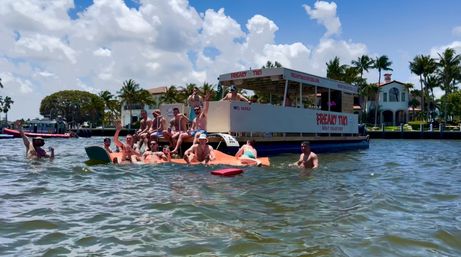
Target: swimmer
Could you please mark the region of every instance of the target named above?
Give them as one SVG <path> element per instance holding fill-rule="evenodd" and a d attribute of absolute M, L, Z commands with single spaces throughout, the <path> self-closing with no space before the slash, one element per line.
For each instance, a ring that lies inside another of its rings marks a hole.
<path fill-rule="evenodd" d="M 215 158 L 214 151 L 212 147 L 213 146 L 208 145 L 208 140 L 206 134 L 201 134 L 198 139 L 198 143 L 197 144 L 193 144 L 184 154 L 184 160 L 189 164 L 192 162 L 198 162 L 202 163 L 206 165 L 210 161 L 214 160 Z"/>
<path fill-rule="evenodd" d="M 240 160 L 242 164 L 249 164 L 247 165 L 256 164 L 257 166 L 261 166 L 261 162 L 257 159 L 257 152 L 255 148 L 254 149 L 255 144 L 255 140 L 248 140 L 247 139 L 246 144 L 242 145 L 242 146 L 235 155 Z"/>
<path fill-rule="evenodd" d="M 22 122 L 19 120 L 15 122 L 15 124 L 18 129 L 23 140 L 23 142 L 26 148 L 26 154 L 28 159 L 35 159 L 48 158 L 53 159 L 55 155 L 54 154 L 54 149 L 53 147 L 49 147 L 49 152 L 47 153 L 42 147 L 44 146 L 45 142 L 43 138 L 42 137 L 38 137 L 32 138 L 32 142 L 30 142 L 28 138 L 24 133 L 22 127 Z"/>

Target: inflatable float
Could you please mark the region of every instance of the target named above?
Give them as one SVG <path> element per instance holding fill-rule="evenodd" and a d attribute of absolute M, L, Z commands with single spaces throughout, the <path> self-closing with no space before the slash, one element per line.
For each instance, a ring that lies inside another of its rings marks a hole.
<path fill-rule="evenodd" d="M 71 134 L 67 133 L 62 134 L 58 134 L 40 133 L 36 133 L 28 132 L 24 131 L 24 134 L 29 137 L 34 137 L 53 138 L 70 138 L 71 136 Z M 6 128 L 4 128 L 3 131 L 4 134 L 8 134 L 13 136 L 16 137 L 21 137 L 20 134 L 21 133 L 17 130 L 10 129 Z"/>
<path fill-rule="evenodd" d="M 87 147 L 84 147 L 89 159 L 88 162 L 91 164 L 96 164 L 111 163 L 116 157 L 121 157 L 121 153 L 108 153 L 103 147 L 97 146 L 91 146 Z M 214 152 L 216 159 L 207 163 L 210 165 L 219 165 L 242 166 L 255 166 L 255 164 L 244 163 L 240 160 L 234 156 L 226 154 L 218 150 L 214 150 Z M 261 166 L 270 166 L 270 161 L 268 157 L 257 158 L 261 162 Z M 170 163 L 181 164 L 187 164 L 184 159 L 171 159 Z M 199 162 L 192 162 L 191 165 L 202 164 Z"/>

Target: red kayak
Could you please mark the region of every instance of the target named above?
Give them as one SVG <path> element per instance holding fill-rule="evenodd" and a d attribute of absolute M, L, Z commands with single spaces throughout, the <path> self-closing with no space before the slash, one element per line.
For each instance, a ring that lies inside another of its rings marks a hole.
<path fill-rule="evenodd" d="M 24 133 L 25 135 L 29 137 L 34 137 L 53 138 L 69 138 L 72 136 L 68 133 L 60 134 L 39 133 L 25 132 Z M 21 133 L 17 130 L 16 130 L 5 128 L 4 127 L 3 132 L 5 134 L 13 135 L 15 137 L 21 137 L 20 134 Z"/>

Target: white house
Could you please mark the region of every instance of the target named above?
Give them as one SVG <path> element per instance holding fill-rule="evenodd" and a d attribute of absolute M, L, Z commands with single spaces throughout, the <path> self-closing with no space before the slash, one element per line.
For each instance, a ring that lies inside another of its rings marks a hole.
<path fill-rule="evenodd" d="M 384 82 L 379 85 L 379 113 L 380 121 L 386 125 L 399 125 L 402 123 L 407 123 L 409 119 L 408 112 L 409 94 L 409 90 L 405 83 L 404 83 L 391 79 L 391 74 L 387 73 L 384 76 Z"/>
<path fill-rule="evenodd" d="M 140 118 L 140 114 L 142 109 L 145 109 L 147 111 L 149 118 L 153 118 L 152 111 L 157 108 L 158 108 L 160 101 L 161 96 L 165 94 L 167 90 L 167 86 L 161 86 L 163 87 L 158 87 L 152 88 L 147 90 L 153 97 L 157 104 L 156 106 L 146 106 L 142 104 L 133 104 L 132 107 L 132 122 L 138 121 Z M 122 125 L 126 125 L 130 123 L 130 113 L 129 109 L 127 105 L 123 104 L 122 107 L 121 115 Z"/>

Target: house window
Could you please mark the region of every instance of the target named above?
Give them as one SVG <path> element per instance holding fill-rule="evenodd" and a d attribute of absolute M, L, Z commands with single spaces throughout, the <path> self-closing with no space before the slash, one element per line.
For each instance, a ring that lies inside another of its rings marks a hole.
<path fill-rule="evenodd" d="M 394 87 L 389 90 L 389 102 L 397 102 L 399 101 L 398 96 L 399 98 L 399 93 L 400 93 L 398 89 Z"/>
<path fill-rule="evenodd" d="M 405 99 L 405 92 L 402 92 L 401 97 L 402 102 L 403 102 L 407 101 Z"/>
<path fill-rule="evenodd" d="M 387 102 L 387 93 L 384 92 L 383 95 L 383 102 Z"/>

